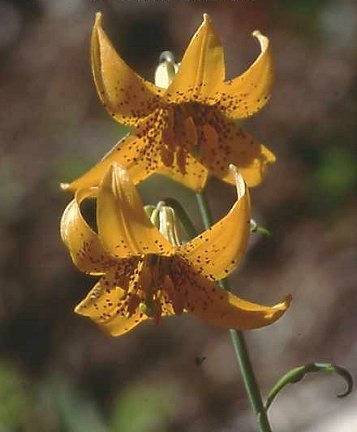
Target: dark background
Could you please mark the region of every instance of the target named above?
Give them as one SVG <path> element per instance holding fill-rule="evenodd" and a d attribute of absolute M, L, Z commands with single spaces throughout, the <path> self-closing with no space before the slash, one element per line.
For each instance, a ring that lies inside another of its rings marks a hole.
<path fill-rule="evenodd" d="M 72 313 L 74 305 L 86 294 L 95 281 L 75 270 L 59 237 L 59 218 L 71 195 L 59 191 L 58 182 L 74 179 L 106 152 L 123 133 L 123 128 L 111 120 L 97 98 L 90 71 L 89 40 L 96 10 L 104 12 L 106 30 L 124 59 L 146 79 L 152 79 L 160 52 L 169 48 L 180 58 L 205 11 L 210 14 L 225 47 L 228 77 L 241 73 L 258 54 L 258 45 L 249 34 L 257 28 L 270 37 L 276 63 L 276 82 L 271 103 L 243 126 L 273 150 L 278 158 L 264 184 L 252 192 L 255 219 L 273 233 L 272 240 L 255 234 L 246 257 L 234 279 L 235 292 L 245 298 L 270 305 L 292 292 L 294 302 L 285 317 L 267 329 L 246 333 L 258 378 L 265 393 L 281 374 L 293 366 L 319 360 L 335 362 L 357 372 L 356 209 L 356 66 L 357 6 L 354 0 L 294 0 L 282 1 L 240 0 L 234 1 L 0 0 L 0 395 L 0 432 L 14 431 L 37 432 L 253 432 L 255 428 L 227 332 L 210 327 L 189 316 L 168 319 L 158 327 L 148 324 L 116 340 L 102 333 L 93 323 Z M 337 377 L 319 374 L 284 390 L 270 410 L 275 432 L 352 432 L 357 430 L 356 395 L 342 401 L 334 396 L 344 387 Z M 147 203 L 171 195 L 181 198 L 195 216 L 197 210 L 191 193 L 166 179 L 152 178 L 140 188 Z M 223 215 L 234 201 L 234 189 L 212 179 L 207 189 L 216 219 Z M 199 367 L 196 357 L 207 357 Z"/>

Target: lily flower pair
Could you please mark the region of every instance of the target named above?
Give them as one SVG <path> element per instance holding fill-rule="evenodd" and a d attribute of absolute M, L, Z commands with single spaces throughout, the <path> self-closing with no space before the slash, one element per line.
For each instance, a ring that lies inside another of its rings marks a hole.
<path fill-rule="evenodd" d="M 229 275 L 239 263 L 247 245 L 250 227 L 250 202 L 246 184 L 253 187 L 261 182 L 268 166 L 276 159 L 269 150 L 237 126 L 234 120 L 247 118 L 264 106 L 270 96 L 272 81 L 272 62 L 268 39 L 259 32 L 252 33 L 260 43 L 261 53 L 253 64 L 242 75 L 226 81 L 223 49 L 207 14 L 188 47 L 179 66 L 171 56 L 164 56 L 157 70 L 155 84 L 146 81 L 135 73 L 118 55 L 102 28 L 102 14 L 97 14 L 92 34 L 91 50 L 93 75 L 99 96 L 105 107 L 115 120 L 133 128 L 99 163 L 81 177 L 62 188 L 75 191 L 75 197 L 62 215 L 61 234 L 75 265 L 83 272 L 101 277 L 96 285 L 76 308 L 77 313 L 90 317 L 112 335 L 121 335 L 149 318 L 158 323 L 162 317 L 190 311 L 202 320 L 221 327 L 243 329 L 257 328 L 270 324 L 280 317 L 289 305 L 290 297 L 272 307 L 263 306 L 243 300 L 217 286 L 214 282 Z M 160 214 L 161 225 L 153 225 L 146 214 L 134 185 L 154 173 L 164 174 L 198 192 L 202 191 L 210 174 L 236 186 L 238 195 L 236 202 L 228 214 L 208 230 L 185 244 L 181 244 L 164 213 Z M 97 199 L 97 233 L 90 227 L 83 217 L 80 207 L 82 201 L 89 198 Z"/>
<path fill-rule="evenodd" d="M 81 190 L 76 193 L 75 198 L 66 208 L 61 221 L 61 236 L 69 250 L 74 264 L 84 273 L 101 276 L 99 280 L 83 301 L 75 309 L 76 313 L 89 317 L 113 336 L 124 334 L 149 318 L 159 323 L 161 317 L 190 312 L 203 321 L 224 328 L 251 329 L 269 325 L 281 316 L 289 305 L 290 297 L 272 307 L 260 305 L 243 300 L 217 286 L 214 282 L 229 275 L 239 263 L 246 248 L 250 230 L 250 204 L 249 195 L 242 177 L 234 166 L 231 171 L 237 188 L 237 200 L 228 214 L 209 229 L 185 244 L 180 244 L 172 233 L 177 229 L 164 218 L 164 223 L 158 228 L 150 222 L 137 191 L 126 170 L 115 163 L 108 169 L 99 186 Z M 95 196 L 97 202 L 97 234 L 86 222 L 81 212 L 80 206 L 82 201 Z"/>

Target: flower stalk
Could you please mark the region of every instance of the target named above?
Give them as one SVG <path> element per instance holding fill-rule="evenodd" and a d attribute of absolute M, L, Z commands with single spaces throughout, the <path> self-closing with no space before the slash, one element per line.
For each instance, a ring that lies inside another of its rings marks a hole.
<path fill-rule="evenodd" d="M 243 333 L 242 331 L 231 329 L 229 331 L 232 343 L 244 383 L 251 407 L 256 417 L 260 432 L 272 432 L 272 431 L 264 405 L 258 383 L 254 373 L 248 350 Z M 209 229 L 212 225 L 213 222 L 209 205 L 205 196 L 204 192 L 196 194 L 197 201 L 205 229 Z M 219 285 L 224 289 L 230 291 L 227 278 L 219 281 Z"/>

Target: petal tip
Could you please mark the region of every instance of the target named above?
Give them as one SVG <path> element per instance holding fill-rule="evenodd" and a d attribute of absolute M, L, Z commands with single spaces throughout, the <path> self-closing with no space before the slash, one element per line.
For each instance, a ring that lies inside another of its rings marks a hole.
<path fill-rule="evenodd" d="M 277 159 L 274 153 L 271 152 L 268 159 L 268 164 L 270 164 L 275 163 Z"/>
<path fill-rule="evenodd" d="M 283 302 L 283 305 L 284 303 L 286 310 L 289 307 L 292 301 L 292 296 L 290 293 L 289 296 L 288 294 Z"/>
<path fill-rule="evenodd" d="M 251 33 L 252 35 L 253 36 L 258 38 L 263 35 L 261 34 L 260 30 L 255 30 Z"/>
<path fill-rule="evenodd" d="M 275 305 L 274 308 L 275 309 L 279 311 L 284 312 L 288 309 L 291 303 L 292 299 L 292 295 L 290 294 L 288 295 L 287 295 L 283 301 Z"/>
<path fill-rule="evenodd" d="M 201 25 L 199 29 L 200 30 L 206 29 L 206 31 L 208 30 L 212 30 L 212 27 L 213 25 L 211 17 L 206 13 L 204 13 L 203 16 L 203 20 Z"/>
<path fill-rule="evenodd" d="M 236 185 L 238 197 L 238 201 L 242 196 L 244 196 L 246 191 L 246 187 L 245 182 L 242 176 L 235 165 L 231 164 L 230 163 L 229 168 L 230 170 L 234 177 L 234 178 Z"/>
<path fill-rule="evenodd" d="M 229 164 L 229 169 L 233 175 L 237 175 L 238 174 L 238 170 L 236 166 L 233 164 Z"/>
<path fill-rule="evenodd" d="M 68 183 L 60 183 L 60 189 L 66 191 L 70 189 L 70 184 Z"/>
<path fill-rule="evenodd" d="M 97 13 L 96 11 L 95 18 L 95 26 L 101 26 L 103 18 L 103 17 L 102 13 L 98 11 Z"/>
<path fill-rule="evenodd" d="M 259 43 L 260 43 L 261 47 L 262 50 L 267 49 L 268 45 L 269 45 L 269 41 L 268 37 L 263 34 L 258 30 L 256 30 L 252 32 L 252 36 L 258 39 Z"/>
<path fill-rule="evenodd" d="M 79 315 L 83 315 L 83 308 L 81 303 L 77 304 L 74 308 L 74 313 L 78 314 Z"/>
<path fill-rule="evenodd" d="M 112 162 L 103 176 L 101 182 L 101 186 L 105 188 L 108 187 L 113 188 L 114 186 L 113 185 L 123 184 L 124 181 L 126 183 L 130 181 L 130 178 L 126 169 L 122 167 L 119 163 L 115 162 Z"/>
<path fill-rule="evenodd" d="M 270 324 L 278 320 L 286 311 L 289 307 L 291 303 L 292 299 L 292 295 L 288 295 L 283 301 L 279 303 L 272 307 L 272 309 L 266 314 L 265 318 Z"/>
<path fill-rule="evenodd" d="M 127 170 L 121 165 L 117 162 L 112 162 L 109 168 L 109 171 L 114 174 L 115 173 L 121 176 L 127 176 L 128 174 Z"/>

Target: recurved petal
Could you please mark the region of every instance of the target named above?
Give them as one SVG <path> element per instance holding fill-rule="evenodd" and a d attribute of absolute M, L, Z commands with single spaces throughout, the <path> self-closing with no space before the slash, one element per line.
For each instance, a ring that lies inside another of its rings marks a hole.
<path fill-rule="evenodd" d="M 230 272 L 236 268 L 239 263 L 246 248 L 249 236 L 251 215 L 249 194 L 242 177 L 235 168 L 232 173 L 235 177 L 238 194 L 238 199 L 228 214 L 209 229 L 188 243 L 180 247 L 176 252 L 181 255 L 197 270 L 202 274 L 212 280 L 218 280 L 228 276 Z"/>
<path fill-rule="evenodd" d="M 107 274 L 102 278 L 98 282 L 85 298 L 75 307 L 75 312 L 81 315 L 88 317 L 98 324 L 107 332 L 114 336 L 119 336 L 129 331 L 146 319 L 147 317 L 136 308 L 132 314 L 128 312 L 127 304 L 134 295 L 119 286 L 114 271 Z"/>
<path fill-rule="evenodd" d="M 248 186 L 252 187 L 257 185 L 263 180 L 269 165 L 275 161 L 275 155 L 246 132 L 241 129 L 233 122 L 225 119 L 216 112 L 214 119 L 209 123 L 203 126 L 202 142 L 201 153 L 198 158 L 202 164 L 206 166 L 212 175 L 214 175 L 229 183 L 234 184 L 234 177 L 229 170 L 229 165 L 232 164 L 238 168 Z"/>
<path fill-rule="evenodd" d="M 155 172 L 160 164 L 160 151 L 159 140 L 161 135 L 159 130 L 155 128 L 155 122 L 152 116 L 145 121 L 133 132 L 127 135 L 116 144 L 104 157 L 101 161 L 79 178 L 68 184 L 61 184 L 62 189 L 67 190 L 75 191 L 79 189 L 98 185 L 101 179 L 112 163 L 116 162 L 127 169 L 134 184 L 138 183 L 145 179 Z M 153 127 L 149 134 L 144 133 L 145 127 Z"/>
<path fill-rule="evenodd" d="M 203 190 L 206 184 L 208 177 L 208 170 L 198 161 L 194 157 L 189 154 L 187 154 L 185 162 L 185 174 L 182 173 L 177 163 L 177 159 L 175 158 L 173 165 L 169 167 L 163 165 L 158 169 L 157 174 L 161 174 L 171 178 L 173 180 L 197 192 L 199 192 Z"/>
<path fill-rule="evenodd" d="M 207 299 L 202 298 L 200 292 L 197 296 L 197 289 L 189 294 L 190 300 L 194 305 L 194 314 L 200 319 L 213 325 L 224 328 L 230 328 L 242 330 L 254 329 L 263 327 L 272 324 L 282 316 L 289 306 L 291 301 L 291 296 L 287 297 L 281 302 L 271 307 L 250 302 L 242 299 L 220 288 L 216 288 L 219 290 Z M 211 303 L 211 307 L 205 307 L 206 303 Z"/>
<path fill-rule="evenodd" d="M 72 259 L 74 263 L 81 271 L 94 275 L 103 274 L 113 260 L 103 247 L 96 233 L 89 226 L 81 214 L 80 205 L 84 199 L 96 196 L 96 188 L 83 190 L 76 194 L 74 199 L 69 203 L 64 212 L 61 219 L 60 230 L 61 236 L 63 241 L 69 250 Z"/>
<path fill-rule="evenodd" d="M 191 101 L 195 101 L 203 103 L 212 104 L 216 103 L 216 91 L 223 82 L 225 77 L 224 55 L 222 46 L 216 34 L 211 21 L 208 15 L 204 14 L 203 22 L 193 37 L 183 57 L 181 64 L 175 77 L 163 97 L 168 103 L 179 103 Z"/>
<path fill-rule="evenodd" d="M 99 97 L 107 110 L 118 122 L 131 126 L 135 126 L 139 120 L 145 117 L 158 106 L 160 97 L 158 95 L 162 90 L 138 76 L 121 58 L 116 52 L 109 39 L 102 28 L 102 15 L 97 13 L 95 22 L 92 33 L 91 46 L 92 70 Z"/>
<path fill-rule="evenodd" d="M 270 48 L 269 39 L 258 31 L 254 31 L 253 36 L 257 38 L 259 42 L 261 50 L 260 54 L 253 64 L 241 75 L 231 80 L 222 83 L 218 92 L 220 93 L 219 106 L 226 116 L 236 119 L 249 117 L 261 109 L 269 100 L 273 83 L 273 77 L 274 73 L 271 50 Z"/>
<path fill-rule="evenodd" d="M 121 167 L 117 164 L 113 164 L 105 175 L 99 187 L 97 206 L 97 216 L 98 232 L 104 246 L 114 257 L 121 258 L 148 254 L 171 255 L 174 250 L 172 245 L 164 238 L 156 227 L 151 223 L 144 210 L 142 202 L 139 195 L 126 170 Z"/>
<path fill-rule="evenodd" d="M 244 300 L 217 286 L 208 279 L 191 269 L 187 265 L 184 275 L 178 283 L 185 299 L 185 309 L 193 313 L 201 320 L 216 326 L 226 328 L 231 328 L 243 330 L 263 327 L 273 323 L 284 313 L 289 306 L 291 299 L 290 295 L 281 302 L 271 307 L 257 304 Z"/>
<path fill-rule="evenodd" d="M 244 141 L 251 138 L 251 145 L 246 158 L 242 158 L 238 148 L 233 150 L 231 157 L 232 163 L 238 166 L 241 173 L 249 187 L 253 187 L 258 185 L 263 181 L 268 169 L 269 165 L 275 162 L 276 159 L 274 154 L 266 147 L 255 140 L 245 132 L 243 132 L 242 140 Z M 235 182 L 234 177 L 229 170 L 220 178 L 226 182 L 232 184 Z"/>

